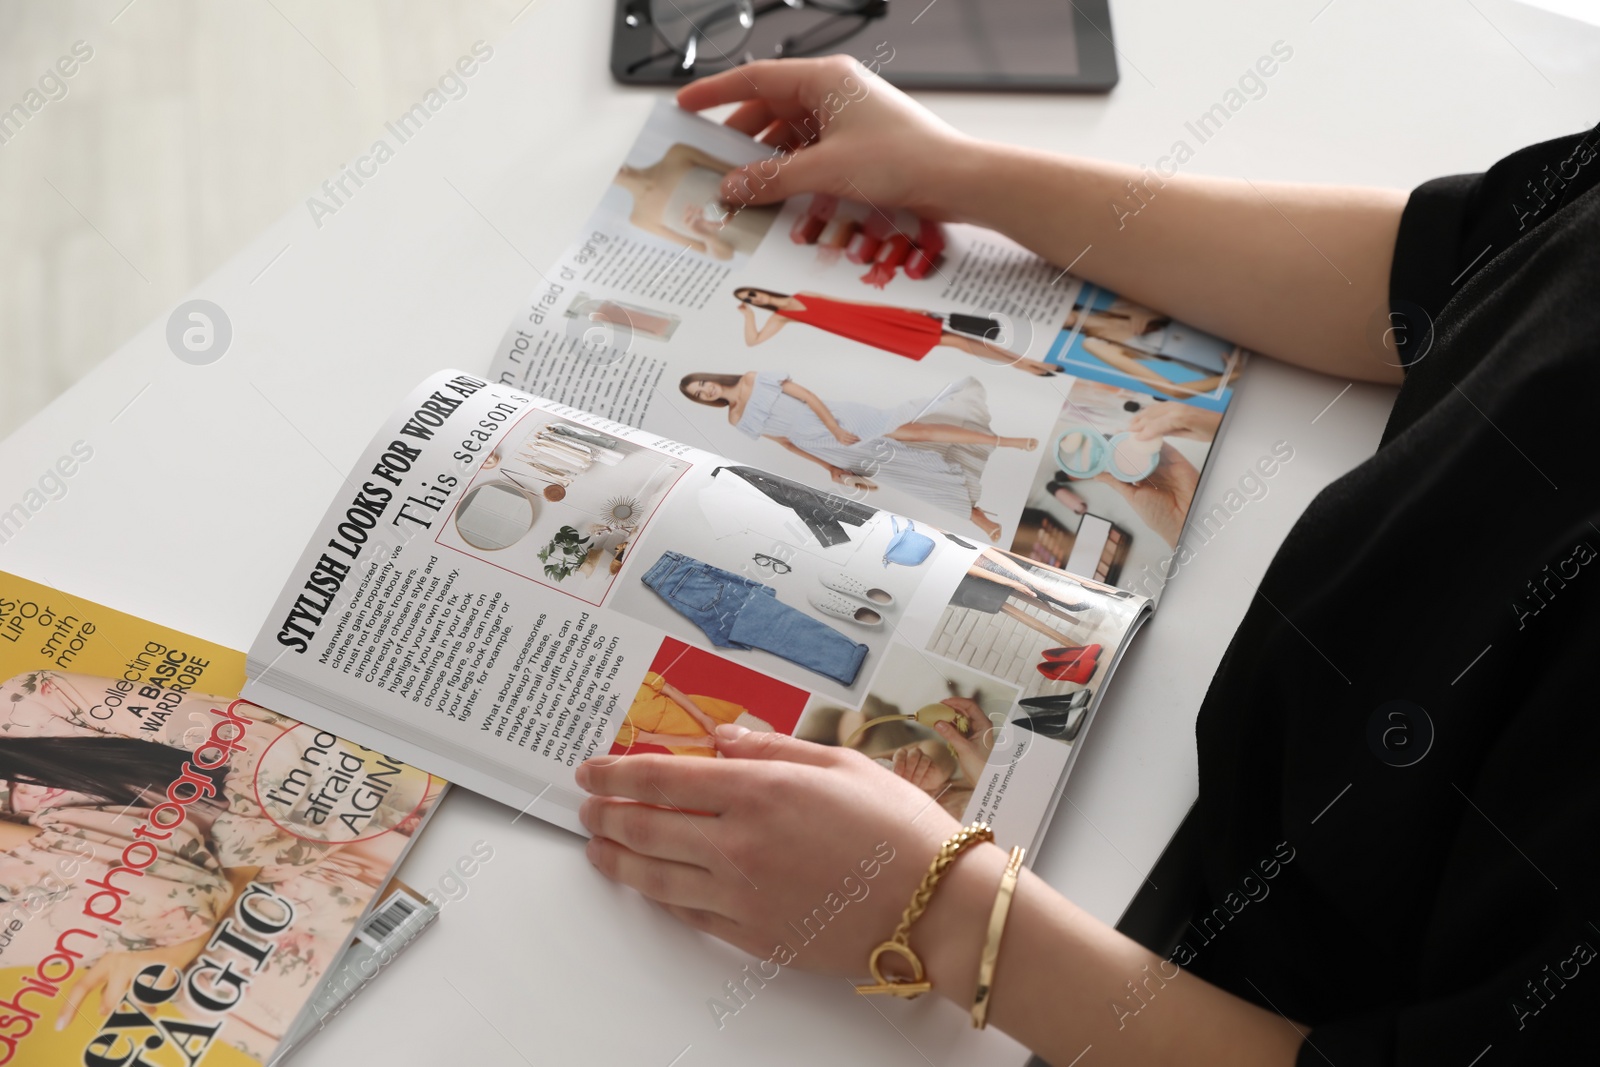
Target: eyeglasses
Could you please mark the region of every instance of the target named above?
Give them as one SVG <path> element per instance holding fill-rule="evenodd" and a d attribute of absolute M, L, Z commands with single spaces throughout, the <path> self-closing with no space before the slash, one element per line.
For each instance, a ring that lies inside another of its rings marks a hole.
<path fill-rule="evenodd" d="M 751 559 L 759 566 L 769 568 L 776 574 L 786 574 L 791 572 L 792 568 L 790 564 L 780 559 L 761 553 L 755 553 Z"/>
<path fill-rule="evenodd" d="M 812 55 L 833 49 L 888 13 L 888 0 L 632 0 L 623 19 L 627 26 L 637 28 L 648 24 L 667 47 L 631 64 L 626 73 L 634 74 L 651 65 L 671 61 L 677 74 L 689 76 L 728 68 L 760 58 L 746 48 L 760 18 L 782 12 L 816 11 L 825 16 L 779 38 L 772 46 L 772 58 Z"/>

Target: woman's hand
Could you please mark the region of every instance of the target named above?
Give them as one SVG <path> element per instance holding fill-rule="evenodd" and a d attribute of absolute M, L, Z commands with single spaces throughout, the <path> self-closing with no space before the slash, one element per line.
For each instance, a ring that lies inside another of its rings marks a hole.
<path fill-rule="evenodd" d="M 98 989 L 100 1016 L 109 1016 L 127 993 L 140 971 L 154 964 L 166 964 L 181 971 L 194 961 L 204 949 L 210 936 L 209 932 L 192 940 L 152 949 L 108 953 L 87 970 L 63 1001 L 63 1009 L 57 1021 L 57 1029 L 62 1029 L 71 1023 L 83 1002 Z"/>
<path fill-rule="evenodd" d="M 839 442 L 847 446 L 859 443 L 861 438 L 857 435 L 845 429 L 835 419 L 826 424 L 826 428 Z"/>
<path fill-rule="evenodd" d="M 950 772 L 916 745 L 908 745 L 895 750 L 892 759 L 892 769 L 894 773 L 930 795 L 937 795 L 951 778 Z"/>
<path fill-rule="evenodd" d="M 679 91 L 677 102 L 692 112 L 739 101 L 725 124 L 780 150 L 778 156 L 731 170 L 721 187 L 724 199 L 735 206 L 770 204 L 801 193 L 821 192 L 887 209 L 904 206 L 929 219 L 950 218 L 953 206 L 945 204 L 930 177 L 946 173 L 953 159 L 970 158 L 979 146 L 849 57 L 833 57 L 758 61 L 693 82 Z"/>
<path fill-rule="evenodd" d="M 726 724 L 717 730 L 717 748 L 725 758 L 714 762 L 648 754 L 590 759 L 578 768 L 578 785 L 593 794 L 578 812 L 593 837 L 587 848 L 590 860 L 606 877 L 641 891 L 680 920 L 764 959 L 831 974 L 864 975 L 869 950 L 889 935 L 938 847 L 959 825 L 923 791 L 853 750 L 817 745 L 777 733 L 751 732 Z M 804 942 L 789 925 L 818 911 L 827 919 L 818 937 Z"/>
<path fill-rule="evenodd" d="M 873 491 L 879 488 L 877 484 L 859 473 L 830 465 L 827 465 L 830 472 L 830 478 L 835 483 L 854 490 Z"/>
<path fill-rule="evenodd" d="M 1137 437 L 1148 440 L 1168 436 L 1184 437 L 1209 442 L 1214 440 L 1221 418 L 1221 413 L 1174 401 L 1159 401 L 1141 409 L 1129 420 L 1129 428 Z"/>
<path fill-rule="evenodd" d="M 1175 548 L 1199 480 L 1199 472 L 1191 462 L 1169 444 L 1162 444 L 1158 464 L 1148 477 L 1138 483 L 1128 484 L 1104 471 L 1094 479 L 1106 484 L 1127 500 L 1139 517 L 1157 533 L 1170 547 Z"/>
<path fill-rule="evenodd" d="M 959 731 L 951 721 L 936 722 L 935 730 L 955 751 L 960 768 L 969 785 L 976 785 L 995 745 L 996 731 L 991 721 L 977 702 L 965 697 L 950 697 L 940 702 L 966 716 L 971 724 L 970 732 L 966 735 Z"/>

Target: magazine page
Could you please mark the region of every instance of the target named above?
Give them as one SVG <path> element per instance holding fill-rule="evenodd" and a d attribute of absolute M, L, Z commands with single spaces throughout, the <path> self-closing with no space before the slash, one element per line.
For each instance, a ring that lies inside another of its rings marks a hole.
<path fill-rule="evenodd" d="M 1044 824 L 1102 687 L 1148 604 L 1144 598 L 1043 566 L 1033 560 L 668 439 L 449 370 L 425 381 L 377 434 L 326 514 L 251 649 L 247 696 L 404 758 L 525 812 L 580 832 L 574 768 L 594 754 L 655 752 L 714 759 L 714 727 L 730 722 L 856 748 L 911 780 L 959 818 L 991 820 L 1001 840 L 1029 844 Z M 775 404 L 795 397 L 752 377 L 729 391 L 730 403 Z"/>
<path fill-rule="evenodd" d="M 424 772 L 237 698 L 246 667 L 242 654 L 0 571 L 0 1003 L 0 1064 L 137 1064 L 164 1067 L 264 1064 L 272 1058 L 436 804 L 445 784 Z"/>
<path fill-rule="evenodd" d="M 1079 281 L 999 234 L 969 225 L 945 225 L 828 196 L 801 196 L 777 206 L 731 207 L 720 202 L 720 177 L 735 164 L 777 165 L 769 148 L 662 100 L 622 163 L 583 232 L 510 325 L 490 370 L 493 380 L 968 536 L 1102 582 L 1155 598 L 1179 563 L 1179 537 L 1246 357 L 1240 348 Z M 806 404 L 733 411 L 706 392 L 750 373 L 803 390 Z"/>

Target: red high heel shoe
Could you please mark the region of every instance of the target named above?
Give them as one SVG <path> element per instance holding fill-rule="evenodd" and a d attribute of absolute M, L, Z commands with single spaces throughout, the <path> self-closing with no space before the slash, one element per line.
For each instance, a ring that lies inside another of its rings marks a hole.
<path fill-rule="evenodd" d="M 1047 661 L 1035 665 L 1034 669 L 1052 681 L 1069 681 L 1074 685 L 1081 685 L 1094 677 L 1094 667 L 1096 667 L 1096 656 L 1081 656 L 1068 664 L 1055 664 Z"/>
<path fill-rule="evenodd" d="M 1067 646 L 1048 649 L 1042 654 L 1045 661 L 1066 663 L 1074 661 L 1081 656 L 1098 656 L 1103 646 L 1099 644 L 1084 646 Z"/>

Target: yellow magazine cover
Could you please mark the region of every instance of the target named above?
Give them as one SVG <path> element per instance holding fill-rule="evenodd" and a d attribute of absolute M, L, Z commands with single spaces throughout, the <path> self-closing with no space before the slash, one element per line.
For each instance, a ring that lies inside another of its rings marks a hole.
<path fill-rule="evenodd" d="M 0 1065 L 81 1064 L 88 1067 L 225 1067 L 269 1061 L 437 803 L 446 783 L 417 769 L 237 698 L 245 679 L 245 655 L 0 571 Z"/>

